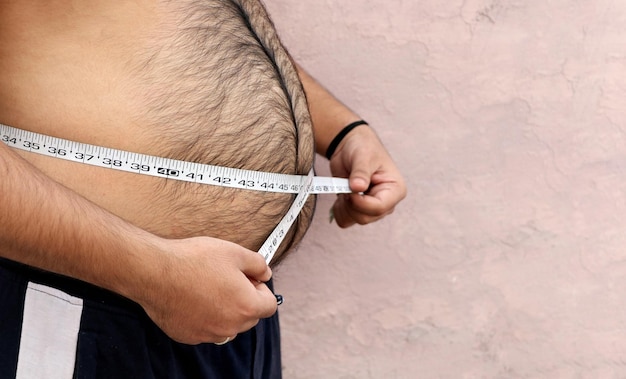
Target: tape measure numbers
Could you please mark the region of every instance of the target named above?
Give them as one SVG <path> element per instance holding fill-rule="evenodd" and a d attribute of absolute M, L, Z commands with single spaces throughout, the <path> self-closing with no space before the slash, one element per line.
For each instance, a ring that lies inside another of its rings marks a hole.
<path fill-rule="evenodd" d="M 326 194 L 351 193 L 347 179 L 339 178 L 314 176 L 313 169 L 307 176 L 262 172 L 189 162 L 142 154 L 82 143 L 49 136 L 0 124 L 0 140 L 10 147 L 30 152 L 74 162 L 99 167 L 174 180 L 224 187 L 268 192 L 297 194 L 292 206 L 267 239 L 259 251 L 269 264 L 288 230 L 295 221 L 310 194 Z"/>

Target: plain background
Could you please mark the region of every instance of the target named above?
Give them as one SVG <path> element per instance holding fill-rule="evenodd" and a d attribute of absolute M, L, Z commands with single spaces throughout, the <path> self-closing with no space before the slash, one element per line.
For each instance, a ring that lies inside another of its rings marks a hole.
<path fill-rule="evenodd" d="M 320 197 L 314 224 L 302 245 L 276 272 L 277 288 L 286 298 L 281 310 L 285 378 L 626 378 L 626 2 L 614 0 L 401 0 L 317 1 L 265 0 L 286 46 L 295 58 L 336 95 L 373 125 L 406 177 L 410 194 L 392 216 L 376 224 L 343 230 L 327 221 L 333 196 Z M 318 173 L 328 175 L 327 162 L 318 158 Z"/>

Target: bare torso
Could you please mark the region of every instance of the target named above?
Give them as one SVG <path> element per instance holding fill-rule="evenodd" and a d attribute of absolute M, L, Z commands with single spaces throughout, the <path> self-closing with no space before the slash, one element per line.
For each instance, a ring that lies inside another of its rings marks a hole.
<path fill-rule="evenodd" d="M 255 33 L 272 30 L 251 23 L 256 32 L 250 32 L 237 14 L 242 13 L 228 1 L 137 2 L 111 1 L 69 2 L 32 1 L 0 4 L 0 123 L 62 138 L 141 153 L 218 165 L 263 171 L 304 174 L 311 168 L 313 159 L 313 138 L 307 111 L 302 106 L 301 89 L 288 62 L 273 59 L 261 46 Z M 205 235 L 229 240 L 256 250 L 290 205 L 292 195 L 252 192 L 170 181 L 92 167 L 22 152 L 22 156 L 54 179 L 115 214 L 147 230 L 165 237 L 176 238 Z M 309 203 L 295 233 L 298 240 L 306 228 L 312 209 Z"/>

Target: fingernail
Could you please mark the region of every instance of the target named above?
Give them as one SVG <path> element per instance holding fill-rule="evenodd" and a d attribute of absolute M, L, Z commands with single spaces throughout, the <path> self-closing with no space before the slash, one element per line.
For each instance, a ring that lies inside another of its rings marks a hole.
<path fill-rule="evenodd" d="M 367 185 L 367 181 L 366 180 L 361 178 L 356 178 L 358 179 L 355 179 L 356 184 L 360 185 L 358 186 L 363 186 Z"/>
<path fill-rule="evenodd" d="M 334 213 L 332 207 L 329 212 L 329 223 L 332 223 L 333 222 L 335 218 L 334 217 Z"/>

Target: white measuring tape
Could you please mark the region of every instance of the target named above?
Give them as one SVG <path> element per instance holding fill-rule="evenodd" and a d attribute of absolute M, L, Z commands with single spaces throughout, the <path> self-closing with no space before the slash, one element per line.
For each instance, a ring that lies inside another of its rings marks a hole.
<path fill-rule="evenodd" d="M 268 264 L 300 212 L 310 194 L 326 194 L 351 193 L 348 180 L 344 178 L 322 177 L 314 176 L 312 169 L 308 176 L 260 172 L 183 161 L 130 152 L 57 138 L 0 124 L 0 140 L 10 147 L 64 160 L 127 172 L 169 179 L 223 187 L 269 192 L 297 194 L 296 198 L 286 214 L 263 244 L 259 251 Z"/>

